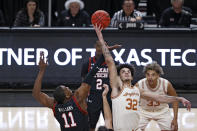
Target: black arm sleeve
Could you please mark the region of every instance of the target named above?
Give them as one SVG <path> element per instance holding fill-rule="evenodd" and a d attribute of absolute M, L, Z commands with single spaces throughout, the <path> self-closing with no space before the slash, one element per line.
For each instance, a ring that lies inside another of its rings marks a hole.
<path fill-rule="evenodd" d="M 96 63 L 87 75 L 83 81 L 85 83 L 89 84 L 90 85 L 92 81 L 92 80 L 94 77 L 94 76 L 98 70 L 98 68 L 104 61 L 104 56 L 102 55 L 97 61 Z"/>

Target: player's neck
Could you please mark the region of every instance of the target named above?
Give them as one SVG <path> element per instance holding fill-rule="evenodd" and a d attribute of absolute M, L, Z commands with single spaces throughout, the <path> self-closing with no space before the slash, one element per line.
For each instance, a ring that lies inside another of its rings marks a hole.
<path fill-rule="evenodd" d="M 132 85 L 131 81 L 124 81 L 123 83 L 123 87 L 131 87 Z"/>
<path fill-rule="evenodd" d="M 159 82 L 158 81 L 160 80 L 158 80 L 154 81 L 151 85 L 149 82 L 147 82 L 149 87 L 154 89 L 155 88 L 156 88 Z"/>

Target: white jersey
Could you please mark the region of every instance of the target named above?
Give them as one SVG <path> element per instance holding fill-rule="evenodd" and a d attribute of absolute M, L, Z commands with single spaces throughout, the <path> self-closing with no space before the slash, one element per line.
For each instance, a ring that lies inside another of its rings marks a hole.
<path fill-rule="evenodd" d="M 114 131 L 128 131 L 135 130 L 138 126 L 140 117 L 138 111 L 139 108 L 140 92 L 138 88 L 134 86 L 134 87 L 127 88 L 123 88 L 123 89 L 117 97 L 113 97 L 112 100 L 112 105 L 113 123 Z"/>
<path fill-rule="evenodd" d="M 158 80 L 156 88 L 153 89 L 148 86 L 147 79 L 145 78 L 139 81 L 138 80 L 139 87 L 140 89 L 144 89 L 146 92 L 150 92 L 154 94 L 165 95 L 167 94 L 167 89 L 169 81 L 163 78 L 159 77 Z M 169 105 L 166 103 L 162 103 L 155 101 L 147 100 L 142 98 L 140 102 L 140 108 L 143 110 L 150 112 L 158 112 L 163 111 L 161 112 L 165 111 L 164 112 L 169 110 Z"/>

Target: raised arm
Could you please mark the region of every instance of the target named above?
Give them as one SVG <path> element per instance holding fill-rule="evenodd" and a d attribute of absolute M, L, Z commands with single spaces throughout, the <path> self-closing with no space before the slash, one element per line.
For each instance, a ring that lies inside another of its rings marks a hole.
<path fill-rule="evenodd" d="M 149 99 L 155 101 L 157 101 L 163 103 L 169 103 L 178 102 L 182 102 L 183 105 L 186 106 L 189 111 L 190 111 L 191 107 L 191 105 L 190 101 L 189 101 L 183 97 L 170 96 L 166 95 L 159 95 L 144 91 L 143 89 L 139 89 L 140 91 L 141 97 L 145 99 Z"/>
<path fill-rule="evenodd" d="M 40 57 L 39 68 L 39 72 L 35 81 L 34 86 L 32 93 L 33 97 L 40 103 L 44 106 L 46 107 L 53 108 L 54 100 L 54 98 L 49 96 L 46 94 L 42 92 L 41 91 L 42 81 L 47 65 L 47 61 L 45 64 L 44 57 L 44 53 L 41 53 Z"/>
<path fill-rule="evenodd" d="M 105 58 L 105 61 L 107 65 L 109 70 L 110 83 L 111 89 L 112 87 L 112 91 L 111 95 L 113 96 L 117 96 L 119 94 L 120 88 L 122 84 L 122 83 L 119 77 L 118 76 L 116 67 L 113 59 L 108 48 L 107 47 L 103 38 L 103 36 L 101 32 L 102 31 L 101 27 L 99 27 L 95 26 L 95 30 L 98 38 L 101 44 L 102 52 Z"/>
<path fill-rule="evenodd" d="M 113 129 L 112 124 L 112 115 L 111 111 L 107 98 L 107 94 L 109 90 L 109 89 L 108 85 L 104 84 L 103 87 L 105 88 L 102 94 L 103 100 L 103 108 L 104 112 L 105 126 L 107 129 Z"/>

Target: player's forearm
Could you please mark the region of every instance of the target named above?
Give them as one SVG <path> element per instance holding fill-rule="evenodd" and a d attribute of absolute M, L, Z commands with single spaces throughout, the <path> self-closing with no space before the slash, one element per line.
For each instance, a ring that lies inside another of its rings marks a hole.
<path fill-rule="evenodd" d="M 104 54 L 105 61 L 107 65 L 112 64 L 110 63 L 114 63 L 113 59 L 109 50 L 105 44 L 106 43 L 102 43 L 101 45 L 103 56 Z"/>
<path fill-rule="evenodd" d="M 41 92 L 42 78 L 43 80 L 44 72 L 46 71 L 39 71 L 38 75 L 35 81 L 33 90 L 32 95 L 37 99 L 39 99 L 39 96 Z"/>
<path fill-rule="evenodd" d="M 172 96 L 164 95 L 159 95 L 147 92 L 144 92 L 142 95 L 142 97 L 144 97 L 148 99 L 150 99 L 154 101 L 157 101 L 163 103 L 170 103 L 177 102 L 181 101 L 181 97 Z"/>
<path fill-rule="evenodd" d="M 104 117 L 106 122 L 106 126 L 108 129 L 112 129 L 112 115 L 110 107 L 107 100 L 106 96 L 103 96 L 103 106 L 104 110 L 103 108 L 104 112 Z"/>
<path fill-rule="evenodd" d="M 178 111 L 179 103 L 177 102 L 173 102 L 173 106 L 174 118 L 176 121 L 178 118 Z"/>

